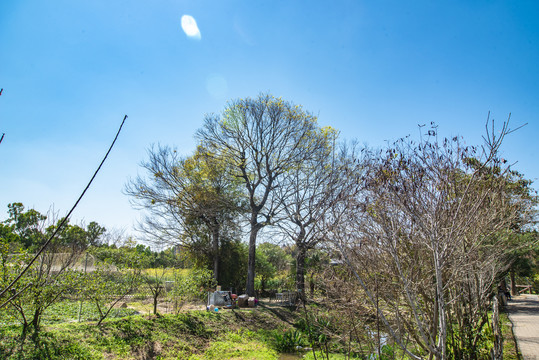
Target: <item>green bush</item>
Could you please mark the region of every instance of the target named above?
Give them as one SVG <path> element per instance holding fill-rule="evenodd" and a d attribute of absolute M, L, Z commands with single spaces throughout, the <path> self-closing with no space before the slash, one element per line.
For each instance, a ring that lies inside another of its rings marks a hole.
<path fill-rule="evenodd" d="M 300 348 L 306 346 L 306 341 L 304 335 L 299 330 L 295 329 L 291 329 L 289 330 L 285 330 L 281 333 L 277 333 L 275 336 L 275 346 L 277 351 L 285 353 L 289 353 L 296 352 Z"/>

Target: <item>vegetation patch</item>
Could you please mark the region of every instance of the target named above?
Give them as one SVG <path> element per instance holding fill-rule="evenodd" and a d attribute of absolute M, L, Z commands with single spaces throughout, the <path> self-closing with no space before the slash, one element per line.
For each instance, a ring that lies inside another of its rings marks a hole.
<path fill-rule="evenodd" d="M 507 360 L 520 360 L 522 357 L 518 350 L 517 343 L 513 331 L 513 325 L 506 313 L 500 313 L 500 322 L 504 341 L 503 354 L 503 358 Z"/>
<path fill-rule="evenodd" d="M 194 311 L 177 315 L 155 316 L 130 316 L 119 319 L 108 319 L 98 326 L 93 322 L 52 324 L 45 327 L 42 331 L 38 346 L 27 340 L 22 345 L 18 342 L 19 330 L 16 325 L 1 328 L 0 358 L 33 359 L 37 358 L 50 359 L 176 359 L 180 358 L 207 359 L 277 359 L 277 352 L 274 347 L 274 333 L 289 325 L 270 311 L 262 309 L 254 310 L 238 310 L 216 313 L 201 311 Z M 294 313 L 281 309 L 280 313 L 287 312 L 286 316 L 293 317 Z"/>

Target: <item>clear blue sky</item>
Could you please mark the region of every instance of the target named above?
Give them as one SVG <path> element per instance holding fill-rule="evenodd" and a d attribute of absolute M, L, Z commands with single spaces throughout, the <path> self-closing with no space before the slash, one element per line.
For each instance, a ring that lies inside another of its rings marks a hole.
<path fill-rule="evenodd" d="M 320 124 L 334 126 L 347 138 L 376 146 L 408 134 L 418 136 L 417 125 L 436 121 L 442 136 L 463 135 L 470 145 L 480 143 L 488 111 L 500 123 L 512 112 L 512 125 L 529 124 L 509 137 L 502 151 L 528 179 L 539 179 L 538 153 L 539 113 L 539 1 L 337 1 L 267 1 L 71 0 L 4 0 L 0 2 L 0 87 L 5 89 L 0 99 L 0 133 L 7 133 L 0 147 L 0 219 L 7 218 L 7 203 L 18 201 L 45 213 L 52 205 L 62 216 L 69 210 L 104 155 L 125 113 L 129 118 L 112 154 L 73 217 L 74 222 L 94 220 L 107 227 L 122 227 L 129 230 L 140 214 L 130 208 L 127 197 L 121 193 L 125 182 L 139 172 L 139 164 L 146 156 L 146 150 L 153 142 L 176 146 L 188 156 L 196 146 L 193 134 L 202 124 L 204 114 L 222 111 L 227 100 L 268 92 L 299 104 L 318 115 Z M 200 37 L 188 37 L 181 26 L 182 15 L 190 15 L 197 21 Z"/>

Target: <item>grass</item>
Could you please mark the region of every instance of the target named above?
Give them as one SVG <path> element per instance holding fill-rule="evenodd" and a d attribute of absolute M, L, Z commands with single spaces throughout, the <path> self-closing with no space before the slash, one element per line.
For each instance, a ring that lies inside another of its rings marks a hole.
<path fill-rule="evenodd" d="M 148 268 L 141 271 L 144 275 L 161 277 L 162 275 L 162 280 L 165 281 L 173 281 L 175 280 L 174 273 L 178 273 L 180 277 L 185 277 L 189 275 L 190 269 L 175 269 L 169 268 L 165 269 L 159 268 Z"/>
<path fill-rule="evenodd" d="M 64 300 L 55 303 L 46 309 L 42 317 L 42 324 L 46 326 L 48 325 L 66 323 L 78 322 L 79 316 L 79 308 L 81 315 L 81 321 L 95 321 L 99 319 L 99 313 L 95 305 L 89 302 L 83 302 L 81 307 L 80 301 Z M 137 310 L 130 308 L 115 308 L 109 315 L 110 318 L 120 318 L 136 314 Z M 3 313 L 0 319 L 0 326 L 19 325 L 17 318 L 8 313 Z"/>
<path fill-rule="evenodd" d="M 108 319 L 99 328 L 94 320 L 81 323 L 63 320 L 76 318 L 78 311 L 78 304 L 61 303 L 50 309 L 52 315 L 48 317 L 43 329 L 43 333 L 38 347 L 28 341 L 21 347 L 18 341 L 20 327 L 12 325 L 0 326 L 0 359 L 93 359 L 114 360 L 157 359 L 161 360 L 184 359 L 194 360 L 217 359 L 279 359 L 280 352 L 286 352 L 281 341 L 285 334 L 300 333 L 301 340 L 287 341 L 294 345 L 308 346 L 305 335 L 292 324 L 298 324 L 300 313 L 277 307 L 223 311 L 217 313 L 202 311 L 192 311 L 173 315 L 155 316 L 137 315 Z M 519 359 L 512 332 L 512 327 L 507 315 L 502 313 L 500 317 L 504 339 L 504 359 Z M 344 350 L 340 344 L 330 348 L 330 359 L 345 359 L 345 355 L 336 353 Z M 304 359 L 315 359 L 311 350 L 302 354 Z M 323 358 L 321 353 L 317 352 L 315 358 Z"/>
<path fill-rule="evenodd" d="M 518 347 L 514 335 L 513 330 L 513 326 L 507 314 L 505 313 L 500 313 L 500 322 L 502 331 L 502 335 L 504 340 L 503 346 L 503 351 L 504 359 L 509 360 L 520 360 L 522 357 L 518 351 Z"/>
<path fill-rule="evenodd" d="M 40 344 L 37 348 L 28 341 L 20 348 L 17 341 L 19 328 L 14 326 L 0 327 L 0 358 L 35 359 L 132 359 L 242 359 L 278 359 L 278 353 L 273 347 L 272 338 L 275 331 L 282 331 L 283 322 L 271 312 L 260 309 L 254 310 L 239 310 L 214 313 L 203 311 L 193 311 L 176 315 L 154 316 L 129 316 L 124 318 L 106 320 L 99 328 L 94 322 L 78 323 L 49 323 L 44 329 Z M 292 312 L 284 316 L 294 317 Z"/>
<path fill-rule="evenodd" d="M 80 302 L 66 300 L 54 304 L 46 310 L 43 316 L 43 324 L 47 325 L 54 324 L 78 321 L 79 308 L 81 310 L 81 321 L 95 321 L 99 319 L 99 314 L 95 304 L 88 302 L 83 302 L 81 308 Z M 135 310 L 128 308 L 114 308 L 109 315 L 110 318 L 120 318 L 136 314 Z"/>
<path fill-rule="evenodd" d="M 190 356 L 190 360 L 235 359 L 246 359 L 275 360 L 279 358 L 277 351 L 271 348 L 256 332 L 241 329 L 234 332 L 226 333 L 220 340 L 212 342 L 204 352 L 203 354 Z"/>

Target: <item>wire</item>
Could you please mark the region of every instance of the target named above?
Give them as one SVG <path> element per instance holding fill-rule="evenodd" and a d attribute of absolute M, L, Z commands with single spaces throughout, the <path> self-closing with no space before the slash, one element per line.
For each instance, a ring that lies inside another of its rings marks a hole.
<path fill-rule="evenodd" d="M 74 210 L 75 209 L 95 178 L 112 149 L 116 141 L 127 118 L 127 115 L 125 115 L 123 120 L 112 143 L 109 148 L 103 159 L 85 188 L 81 194 L 78 199 L 69 212 L 63 219 L 60 224 L 38 252 L 26 266 L 22 272 L 5 288 L 0 292 L 0 298 L 11 288 L 15 285 L 26 272 L 32 265 L 35 261 L 47 247 L 53 239 L 66 223 Z"/>

